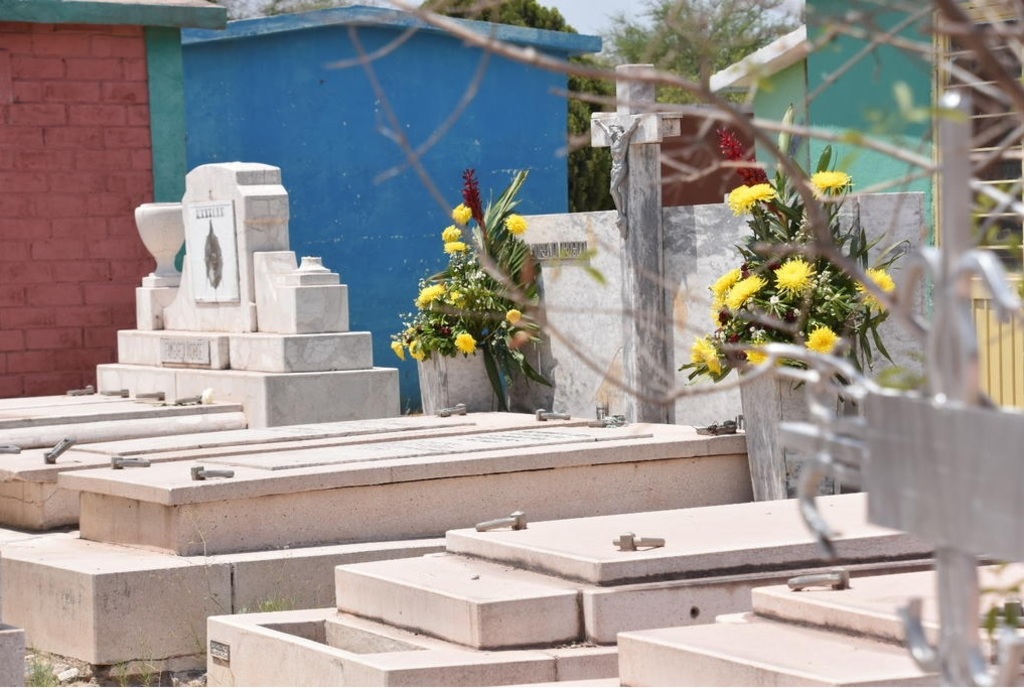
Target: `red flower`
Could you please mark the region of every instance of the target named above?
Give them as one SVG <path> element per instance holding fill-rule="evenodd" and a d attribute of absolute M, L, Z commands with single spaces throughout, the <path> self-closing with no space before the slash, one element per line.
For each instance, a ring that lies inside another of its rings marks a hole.
<path fill-rule="evenodd" d="M 731 131 L 719 128 L 717 132 L 720 150 L 725 158 L 732 162 L 756 163 L 753 153 L 747 154 L 744 146 L 737 136 Z M 737 173 L 742 179 L 745 186 L 753 186 L 757 184 L 768 183 L 767 175 L 762 168 L 751 165 L 736 168 Z"/>
<path fill-rule="evenodd" d="M 478 182 L 475 176 L 475 170 L 471 168 L 465 170 L 463 174 L 463 182 L 464 182 L 462 194 L 465 205 L 471 210 L 473 218 L 484 231 L 486 231 L 484 220 L 484 215 Z"/>

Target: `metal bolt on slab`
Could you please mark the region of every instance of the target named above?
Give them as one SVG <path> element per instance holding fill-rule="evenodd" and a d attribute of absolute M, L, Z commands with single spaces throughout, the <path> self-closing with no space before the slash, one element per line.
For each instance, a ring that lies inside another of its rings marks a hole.
<path fill-rule="evenodd" d="M 537 409 L 535 415 L 537 421 L 560 420 L 567 420 L 571 419 L 570 414 L 550 412 L 545 409 Z"/>
<path fill-rule="evenodd" d="M 467 408 L 465 404 L 459 403 L 454 406 L 440 409 L 436 414 L 440 417 L 449 417 L 455 415 L 467 415 Z"/>
<path fill-rule="evenodd" d="M 140 458 L 131 457 L 113 456 L 111 459 L 111 468 L 117 470 L 124 469 L 130 467 L 148 467 L 152 464 L 149 460 Z"/>
<path fill-rule="evenodd" d="M 76 441 L 74 437 L 66 437 L 61 440 L 51 449 L 44 453 L 44 461 L 48 464 L 55 464 L 58 457 L 73 445 Z"/>
<path fill-rule="evenodd" d="M 666 543 L 665 539 L 661 538 L 647 537 L 638 537 L 633 533 L 629 532 L 621 535 L 611 543 L 621 551 L 636 551 L 641 548 L 647 549 L 652 548 L 664 547 Z"/>
<path fill-rule="evenodd" d="M 829 587 L 835 590 L 842 590 L 849 589 L 850 585 L 850 578 L 849 573 L 845 568 L 837 567 L 828 572 L 797 576 L 788 580 L 787 584 L 790 589 L 794 591 L 799 591 L 809 587 Z"/>
<path fill-rule="evenodd" d="M 211 478 L 229 478 L 234 477 L 234 471 L 226 469 L 207 469 L 202 466 L 191 466 L 191 476 L 193 480 L 201 481 Z"/>
<path fill-rule="evenodd" d="M 505 528 L 511 528 L 511 530 L 523 530 L 527 528 L 526 514 L 522 511 L 515 511 L 507 517 L 486 521 L 476 524 L 475 529 L 479 532 L 487 531 Z"/>

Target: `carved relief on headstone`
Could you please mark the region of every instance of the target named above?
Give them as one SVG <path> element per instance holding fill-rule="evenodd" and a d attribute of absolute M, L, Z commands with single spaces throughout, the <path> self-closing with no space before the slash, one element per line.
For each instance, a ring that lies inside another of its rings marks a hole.
<path fill-rule="evenodd" d="M 205 303 L 237 303 L 240 299 L 238 261 L 233 205 L 231 201 L 196 203 L 186 207 L 186 248 L 195 301 Z"/>

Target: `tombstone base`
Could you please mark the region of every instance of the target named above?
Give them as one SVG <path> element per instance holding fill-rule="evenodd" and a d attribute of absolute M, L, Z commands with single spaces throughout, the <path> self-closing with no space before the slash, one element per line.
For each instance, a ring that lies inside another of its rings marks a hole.
<path fill-rule="evenodd" d="M 123 364 L 106 364 L 97 367 L 97 378 L 100 389 L 129 389 L 131 393 L 163 391 L 169 400 L 201 395 L 205 390 L 212 389 L 215 400 L 237 402 L 243 404 L 250 428 L 393 417 L 399 415 L 398 369 L 376 367 L 358 370 L 303 373 L 267 373 L 232 370 L 206 370 L 186 368 L 168 368 Z"/>

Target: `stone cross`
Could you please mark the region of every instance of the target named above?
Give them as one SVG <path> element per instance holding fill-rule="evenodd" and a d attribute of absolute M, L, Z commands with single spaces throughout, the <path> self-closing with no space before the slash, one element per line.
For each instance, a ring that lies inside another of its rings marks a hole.
<path fill-rule="evenodd" d="M 617 222 L 621 235 L 623 327 L 623 382 L 626 387 L 626 418 L 632 422 L 674 422 L 674 405 L 666 399 L 675 378 L 664 275 L 660 142 L 666 137 L 680 135 L 680 118 L 650 113 L 655 101 L 654 84 L 635 79 L 638 74 L 653 69 L 653 65 L 623 65 L 616 68 L 618 105 L 616 113 L 598 113 L 592 116 L 592 146 L 610 147 L 612 155 L 611 193 L 619 214 Z"/>

